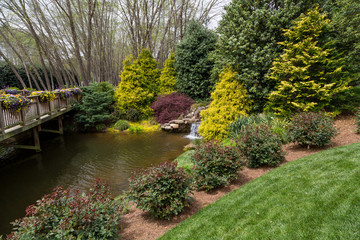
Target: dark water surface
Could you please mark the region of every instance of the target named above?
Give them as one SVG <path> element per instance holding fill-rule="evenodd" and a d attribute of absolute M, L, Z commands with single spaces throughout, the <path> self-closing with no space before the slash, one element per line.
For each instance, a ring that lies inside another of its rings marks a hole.
<path fill-rule="evenodd" d="M 41 138 L 42 152 L 37 154 L 28 150 L 19 150 L 8 159 L 11 163 L 0 169 L 0 235 L 9 233 L 11 229 L 9 222 L 25 215 L 25 209 L 28 205 L 33 204 L 45 194 L 50 193 L 55 186 L 72 187 L 84 190 L 89 188 L 96 178 L 108 181 L 115 197 L 128 187 L 127 180 L 133 170 L 164 161 L 174 159 L 183 152 L 183 147 L 190 141 L 180 135 L 176 135 L 159 132 L 147 134 L 124 134 L 116 135 L 104 133 L 78 134 L 68 135 L 61 137 L 54 136 L 46 141 Z"/>

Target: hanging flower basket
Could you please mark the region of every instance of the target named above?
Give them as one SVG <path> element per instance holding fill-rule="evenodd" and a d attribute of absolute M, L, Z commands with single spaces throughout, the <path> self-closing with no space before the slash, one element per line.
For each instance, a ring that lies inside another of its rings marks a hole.
<path fill-rule="evenodd" d="M 55 100 L 55 93 L 50 91 L 35 91 L 31 93 L 31 96 L 39 96 L 39 102 L 44 103 L 49 102 Z"/>

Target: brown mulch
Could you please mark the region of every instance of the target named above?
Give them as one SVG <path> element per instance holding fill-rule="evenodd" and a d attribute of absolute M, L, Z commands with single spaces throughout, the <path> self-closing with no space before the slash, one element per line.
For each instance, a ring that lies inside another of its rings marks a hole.
<path fill-rule="evenodd" d="M 273 169 L 269 167 L 263 167 L 265 168 L 253 169 L 246 168 L 240 172 L 240 178 L 230 185 L 209 193 L 202 191 L 198 191 L 194 192 L 192 205 L 182 213 L 171 220 L 159 220 L 153 219 L 146 213 L 132 206 L 129 213 L 123 216 L 120 224 L 122 227 L 121 233 L 122 239 L 131 240 L 136 239 L 147 240 L 156 239 L 160 237 L 169 230 L 174 227 L 179 223 L 197 212 L 202 208 L 214 202 L 223 196 L 241 186 Z M 309 149 L 300 147 L 294 144 L 288 144 L 282 147 L 286 154 L 284 164 L 289 161 L 293 161 L 299 158 L 310 155 L 329 148 L 360 142 L 360 135 L 356 134 L 355 120 L 353 116 L 341 116 L 336 119 L 335 123 L 336 127 L 339 131 L 338 135 L 334 138 L 331 145 L 324 148 L 315 148 Z"/>

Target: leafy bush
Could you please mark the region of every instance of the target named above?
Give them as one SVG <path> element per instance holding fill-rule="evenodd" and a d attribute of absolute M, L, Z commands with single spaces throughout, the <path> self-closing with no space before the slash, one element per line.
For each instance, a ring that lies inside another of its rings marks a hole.
<path fill-rule="evenodd" d="M 280 137 L 283 143 L 287 143 L 289 140 L 288 133 L 288 129 L 289 123 L 286 119 L 281 119 L 271 114 L 254 114 L 246 116 L 242 115 L 238 117 L 235 121 L 231 123 L 229 127 L 230 137 L 234 139 L 239 139 L 244 132 L 243 131 L 246 126 L 255 125 L 259 125 L 261 124 L 270 126 L 274 133 L 278 134 Z"/>
<path fill-rule="evenodd" d="M 355 117 L 356 115 L 356 121 L 357 129 L 357 133 L 360 133 L 360 107 L 357 111 Z"/>
<path fill-rule="evenodd" d="M 149 211 L 152 217 L 170 219 L 172 216 L 177 215 L 182 212 L 185 207 L 189 206 L 191 187 L 190 188 L 191 181 L 186 174 L 181 168 L 177 168 L 176 162 L 164 162 L 157 166 L 152 167 L 140 170 L 134 173 L 132 177 L 129 180 L 129 191 L 128 195 L 130 199 L 134 201 L 140 209 Z"/>
<path fill-rule="evenodd" d="M 177 75 L 177 90 L 186 94 L 194 99 L 209 99 L 210 93 L 213 89 L 214 83 L 210 80 L 210 76 L 214 63 L 213 61 L 209 59 L 209 53 L 214 50 L 217 39 L 216 34 L 199 23 L 192 20 L 188 25 L 183 39 L 176 45 L 176 57 L 175 68 Z"/>
<path fill-rule="evenodd" d="M 129 128 L 130 126 L 129 122 L 125 120 L 118 120 L 115 124 L 115 126 L 114 124 L 115 129 L 122 131 L 123 131 Z"/>
<path fill-rule="evenodd" d="M 211 190 L 218 187 L 223 186 L 227 184 L 232 180 L 233 180 L 239 177 L 238 171 L 243 167 L 243 161 L 240 157 L 240 155 L 236 148 L 231 146 L 223 146 L 215 141 L 209 141 L 211 142 L 206 142 L 197 146 L 194 154 L 192 158 L 192 162 L 194 163 L 193 174 L 194 174 L 195 186 L 199 189 L 203 189 L 207 191 Z"/>
<path fill-rule="evenodd" d="M 124 62 L 124 66 L 120 76 L 121 80 L 118 87 L 115 92 L 116 107 L 120 114 L 126 114 L 131 109 L 135 109 L 142 115 L 146 117 L 151 115 L 152 111 L 150 107 L 151 104 L 154 100 L 159 91 L 159 84 L 160 70 L 156 68 L 158 64 L 149 50 L 143 49 L 136 60 L 133 60 L 132 56 L 129 56 Z"/>
<path fill-rule="evenodd" d="M 158 96 L 156 101 L 151 105 L 151 107 L 154 111 L 154 115 L 155 115 L 157 121 L 162 124 L 169 122 L 171 120 L 176 119 L 182 114 L 184 114 L 190 110 L 191 106 L 194 102 L 194 100 L 193 100 L 185 94 L 181 94 L 176 92 L 165 96 Z"/>
<path fill-rule="evenodd" d="M 106 129 L 106 125 L 102 123 L 101 124 L 97 124 L 95 127 L 97 131 L 104 131 Z"/>
<path fill-rule="evenodd" d="M 331 138 L 336 136 L 337 131 L 334 126 L 334 122 L 333 118 L 323 113 L 304 112 L 295 115 L 292 120 L 289 127 L 289 134 L 292 142 L 296 143 L 296 142 L 302 146 L 324 146 L 331 143 Z"/>
<path fill-rule="evenodd" d="M 241 130 L 241 136 L 237 144 L 238 148 L 246 158 L 248 167 L 255 168 L 261 166 L 277 166 L 284 158 L 282 150 L 281 151 L 282 144 L 280 136 L 278 134 L 274 133 L 270 126 L 262 124 L 258 125 L 249 125 Z"/>
<path fill-rule="evenodd" d="M 238 115 L 245 115 L 250 109 L 250 103 L 247 98 L 247 91 L 243 87 L 243 85 L 238 82 L 237 73 L 232 72 L 230 68 L 226 68 L 220 76 L 220 82 L 217 83 L 215 91 L 211 95 L 213 99 L 208 109 L 201 112 L 202 121 L 199 129 L 199 133 L 206 140 L 214 139 L 221 140 L 228 136 L 229 133 L 228 128 L 231 123 L 235 120 Z"/>
<path fill-rule="evenodd" d="M 64 189 L 60 187 L 55 188 L 52 194 L 46 195 L 34 205 L 27 207 L 25 217 L 12 223 L 15 227 L 13 232 L 6 239 L 114 239 L 118 238 L 119 224 L 123 206 L 119 202 L 115 202 L 111 197 L 110 190 L 107 184 L 102 183 L 101 181 L 97 180 L 93 187 L 87 193 L 82 193 L 78 190 Z"/>
<path fill-rule="evenodd" d="M 144 126 L 143 128 L 141 125 L 136 125 L 134 126 L 130 126 L 128 129 L 129 132 L 132 133 L 136 134 L 140 133 L 145 132 Z"/>
<path fill-rule="evenodd" d="M 286 46 L 284 52 L 278 59 L 273 62 L 273 66 L 269 79 L 278 83 L 275 91 L 270 94 L 268 110 L 273 111 L 278 114 L 284 116 L 289 117 L 294 113 L 298 111 L 321 111 L 328 105 L 335 94 L 340 93 L 348 89 L 348 84 L 350 80 L 347 76 L 347 73 L 342 70 L 344 63 L 339 54 L 333 49 L 329 48 L 330 42 L 324 41 L 330 21 L 325 14 L 321 14 L 317 6 L 307 12 L 296 21 L 294 26 L 286 30 L 284 34 L 288 40 L 279 44 Z"/>
<path fill-rule="evenodd" d="M 75 120 L 82 128 L 86 130 L 90 128 L 94 127 L 99 124 L 104 124 L 112 121 L 113 101 L 114 90 L 112 85 L 107 82 L 103 82 L 99 83 L 95 82 L 90 84 L 90 86 L 83 88 L 83 95 L 81 103 L 76 103 L 75 108 L 78 111 L 75 115 Z"/>

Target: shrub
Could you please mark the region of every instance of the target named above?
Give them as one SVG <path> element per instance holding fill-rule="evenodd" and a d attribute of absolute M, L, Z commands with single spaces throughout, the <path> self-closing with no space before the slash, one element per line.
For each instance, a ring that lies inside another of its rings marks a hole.
<path fill-rule="evenodd" d="M 176 80 L 175 63 L 175 55 L 172 51 L 169 55 L 168 59 L 166 60 L 164 64 L 164 68 L 162 69 L 159 81 L 160 83 L 159 90 L 159 94 L 169 94 L 175 91 L 176 84 Z"/>
<path fill-rule="evenodd" d="M 334 126 L 334 121 L 332 117 L 327 115 L 323 113 L 305 112 L 294 115 L 289 127 L 289 135 L 292 142 L 300 144 L 302 146 L 324 146 L 331 143 L 331 138 L 336 136 L 337 131 Z"/>
<path fill-rule="evenodd" d="M 269 79 L 278 83 L 275 91 L 270 94 L 268 110 L 275 112 L 280 115 L 289 117 L 294 113 L 298 111 L 321 111 L 324 107 L 328 105 L 335 94 L 340 93 L 348 89 L 349 78 L 343 70 L 344 64 L 338 53 L 329 47 L 331 43 L 324 41 L 324 37 L 328 34 L 327 30 L 330 20 L 326 18 L 326 14 L 321 14 L 317 6 L 310 10 L 297 21 L 294 26 L 289 29 L 285 30 L 284 36 L 288 38 L 288 40 L 279 44 L 285 46 L 284 53 L 277 59 L 275 59 Z"/>
<path fill-rule="evenodd" d="M 154 101 L 159 89 L 159 82 L 160 72 L 157 68 L 158 64 L 151 54 L 152 53 L 148 50 L 144 48 L 135 61 L 130 55 L 124 62 L 124 66 L 120 76 L 121 80 L 118 87 L 115 92 L 116 107 L 120 114 L 126 114 L 131 109 L 136 109 L 142 116 L 150 116 L 152 112 L 150 108 L 151 103 Z"/>
<path fill-rule="evenodd" d="M 93 187 L 87 193 L 82 193 L 77 190 L 63 189 L 59 186 L 53 190 L 52 194 L 46 195 L 34 205 L 27 207 L 25 217 L 12 223 L 15 227 L 13 232 L 6 239 L 113 239 L 118 238 L 120 215 L 122 211 L 122 205 L 112 199 L 108 185 L 97 180 Z"/>
<path fill-rule="evenodd" d="M 242 129 L 241 136 L 237 144 L 238 148 L 246 158 L 248 167 L 255 168 L 261 166 L 277 166 L 284 158 L 282 150 L 281 151 L 282 144 L 280 136 L 278 134 L 274 133 L 270 126 L 262 124 L 258 125 L 249 125 Z"/>
<path fill-rule="evenodd" d="M 81 103 L 76 103 L 75 108 L 77 111 L 74 118 L 77 123 L 85 130 L 92 128 L 99 124 L 104 124 L 112 121 L 112 117 L 111 113 L 113 110 L 113 100 L 114 90 L 111 84 L 107 82 L 96 83 L 94 82 L 88 86 L 83 88 L 83 95 Z"/>
<path fill-rule="evenodd" d="M 97 124 L 95 127 L 97 131 L 104 131 L 106 129 L 106 125 L 102 123 L 101 124 Z"/>
<path fill-rule="evenodd" d="M 182 114 L 184 114 L 190 110 L 191 106 L 194 102 L 194 100 L 193 100 L 185 94 L 175 93 L 171 93 L 171 94 L 164 96 L 158 96 L 156 101 L 151 105 L 151 107 L 154 111 L 154 115 L 155 115 L 157 121 L 162 124 L 169 122 L 171 120 L 176 119 Z"/>
<path fill-rule="evenodd" d="M 149 211 L 152 217 L 170 219 L 172 216 L 177 215 L 186 207 L 190 205 L 189 204 L 191 189 L 190 185 L 191 181 L 186 174 L 181 168 L 177 168 L 176 162 L 164 162 L 157 166 L 152 167 L 140 170 L 134 173 L 132 177 L 129 180 L 129 191 L 128 195 L 130 199 L 134 201 L 140 209 Z"/>
<path fill-rule="evenodd" d="M 249 102 L 247 98 L 247 91 L 244 89 L 242 84 L 239 84 L 237 77 L 237 73 L 232 72 L 230 68 L 226 68 L 220 76 L 220 82 L 216 84 L 216 89 L 211 95 L 213 99 L 208 109 L 201 112 L 202 121 L 199 129 L 199 133 L 206 140 L 214 139 L 221 140 L 227 137 L 229 133 L 228 128 L 231 123 L 235 120 L 238 115 L 245 115 L 250 109 Z"/>
<path fill-rule="evenodd" d="M 209 57 L 210 52 L 214 50 L 217 39 L 216 34 L 199 23 L 192 20 L 188 25 L 184 36 L 180 42 L 176 45 L 176 57 L 175 68 L 177 75 L 176 85 L 179 92 L 185 93 L 193 99 L 205 99 L 209 98 L 210 94 L 213 89 L 214 83 L 210 80 L 210 76 L 214 63 Z"/>
<path fill-rule="evenodd" d="M 118 120 L 115 124 L 115 126 L 114 124 L 115 129 L 122 131 L 123 131 L 129 128 L 130 126 L 129 122 L 125 120 Z"/>
<path fill-rule="evenodd" d="M 130 126 L 128 129 L 129 132 L 132 133 L 136 134 L 140 133 L 145 132 L 145 130 L 143 126 L 139 125 L 133 125 L 135 126 Z"/>
<path fill-rule="evenodd" d="M 360 107 L 357 111 L 355 117 L 356 115 L 356 121 L 357 129 L 357 133 L 360 133 Z"/>
<path fill-rule="evenodd" d="M 302 146 L 322 146 L 330 144 L 332 137 L 336 136 L 337 131 L 334 126 L 334 121 L 332 117 L 322 113 L 304 112 L 306 113 L 301 113 L 294 116 L 291 123 L 289 128 L 289 132 L 292 142 L 296 142 Z"/>
<path fill-rule="evenodd" d="M 234 139 L 239 139 L 241 136 L 245 127 L 251 125 L 259 125 L 261 124 L 270 126 L 273 132 L 279 135 L 282 141 L 282 143 L 287 143 L 289 140 L 288 134 L 288 130 L 289 122 L 285 119 L 281 119 L 271 114 L 251 114 L 253 115 L 246 116 L 242 115 L 238 117 L 235 121 L 231 123 L 229 127 L 230 137 Z"/>
<path fill-rule="evenodd" d="M 195 186 L 199 189 L 203 189 L 207 191 L 211 190 L 218 187 L 223 186 L 229 183 L 230 181 L 235 179 L 239 176 L 238 171 L 242 169 L 243 163 L 239 153 L 235 147 L 229 146 L 223 146 L 215 141 L 209 141 L 211 142 L 206 142 L 197 146 L 194 154 L 192 158 L 192 162 L 194 163 L 193 174 L 194 174 Z"/>

